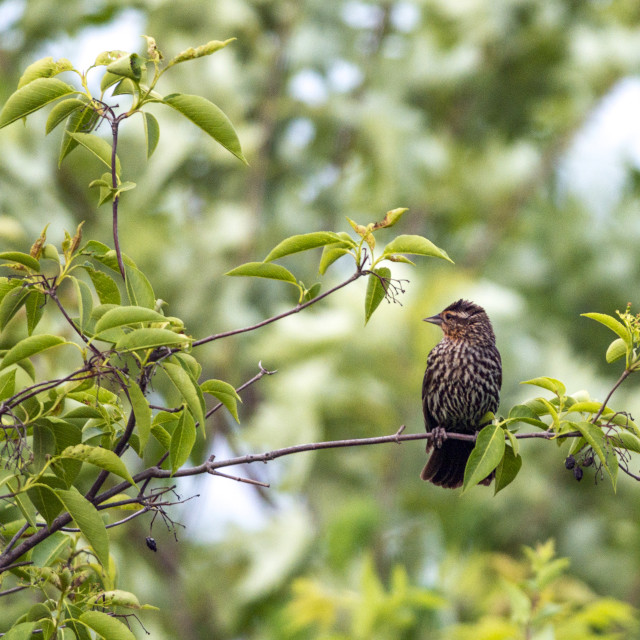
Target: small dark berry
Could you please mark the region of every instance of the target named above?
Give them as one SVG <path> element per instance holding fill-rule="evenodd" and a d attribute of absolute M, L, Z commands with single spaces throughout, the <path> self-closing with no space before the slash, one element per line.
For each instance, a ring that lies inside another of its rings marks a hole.
<path fill-rule="evenodd" d="M 157 551 L 157 544 L 154 538 L 151 537 L 147 537 L 145 541 L 146 541 L 146 544 L 149 549 L 155 552 Z"/>
<path fill-rule="evenodd" d="M 573 469 L 575 466 L 576 461 L 573 455 L 569 455 L 565 460 L 565 468 L 569 470 Z"/>
<path fill-rule="evenodd" d="M 592 452 L 584 457 L 582 464 L 582 466 L 587 467 L 591 466 L 594 462 L 594 458 Z"/>
<path fill-rule="evenodd" d="M 583 476 L 583 471 L 581 467 L 580 466 L 576 466 L 573 470 L 574 476 L 577 481 L 581 480 Z"/>

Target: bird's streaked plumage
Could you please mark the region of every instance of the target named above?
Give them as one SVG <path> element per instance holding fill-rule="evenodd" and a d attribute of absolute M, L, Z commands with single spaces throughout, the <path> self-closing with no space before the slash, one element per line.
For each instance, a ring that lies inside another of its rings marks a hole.
<path fill-rule="evenodd" d="M 423 411 L 427 433 L 439 429 L 462 433 L 474 433 L 479 430 L 482 417 L 488 412 L 495 412 L 498 407 L 502 376 L 501 358 L 495 343 L 495 337 L 490 320 L 483 308 L 469 301 L 460 299 L 449 306 L 440 313 L 424 320 L 441 327 L 444 336 L 429 354 L 422 390 Z M 421 475 L 422 479 L 442 487 L 453 488 L 462 486 L 466 463 L 474 446 L 472 442 L 444 438 L 439 448 L 431 439 L 427 445 L 427 452 L 431 451 L 430 457 Z M 491 481 L 493 474 L 481 482 L 488 485 Z"/>

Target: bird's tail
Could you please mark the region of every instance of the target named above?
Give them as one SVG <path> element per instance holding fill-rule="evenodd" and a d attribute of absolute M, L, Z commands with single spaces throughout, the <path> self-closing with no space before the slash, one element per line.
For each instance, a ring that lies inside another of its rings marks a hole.
<path fill-rule="evenodd" d="M 456 488 L 462 486 L 466 464 L 474 447 L 474 443 L 465 441 L 449 439 L 443 441 L 441 447 L 433 449 L 429 459 L 421 474 L 422 480 L 431 482 L 435 485 L 447 488 Z M 488 486 L 495 475 L 493 471 L 489 476 L 479 483 Z"/>

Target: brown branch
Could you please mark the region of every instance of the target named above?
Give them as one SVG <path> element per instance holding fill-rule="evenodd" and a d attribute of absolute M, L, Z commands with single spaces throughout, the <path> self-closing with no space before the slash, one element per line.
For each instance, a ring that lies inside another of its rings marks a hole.
<path fill-rule="evenodd" d="M 632 372 L 631 370 L 625 369 L 606 397 L 597 413 L 591 421 L 591 422 L 595 424 L 599 418 L 600 418 L 613 394 L 617 389 Z"/>
<path fill-rule="evenodd" d="M 262 366 L 262 360 L 258 364 L 260 371 L 252 378 L 234 390 L 238 393 L 245 389 L 259 380 L 266 375 L 269 376 L 277 373 L 277 370 L 273 370 L 269 371 Z M 223 406 L 223 402 L 219 402 L 218 404 L 213 407 L 206 413 L 205 418 L 208 418 Z"/>
<path fill-rule="evenodd" d="M 323 299 L 358 279 L 365 274 L 360 266 L 358 269 L 350 278 L 308 301 L 297 305 L 291 309 L 277 315 L 273 316 L 253 325 L 216 334 L 197 340 L 192 343 L 193 347 L 198 346 L 220 339 L 252 331 L 297 313 Z M 181 349 L 176 347 L 171 350 L 173 354 Z"/>

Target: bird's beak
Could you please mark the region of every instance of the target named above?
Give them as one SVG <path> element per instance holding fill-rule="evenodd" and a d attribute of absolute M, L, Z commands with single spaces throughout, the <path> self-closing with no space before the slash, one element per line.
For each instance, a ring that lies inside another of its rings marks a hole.
<path fill-rule="evenodd" d="M 431 323 L 440 326 L 443 324 L 443 320 L 440 314 L 429 317 L 425 318 L 424 317 L 423 321 Z"/>

